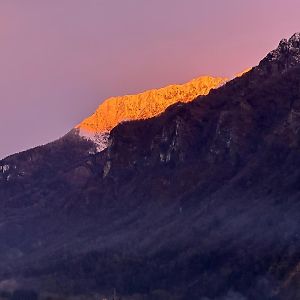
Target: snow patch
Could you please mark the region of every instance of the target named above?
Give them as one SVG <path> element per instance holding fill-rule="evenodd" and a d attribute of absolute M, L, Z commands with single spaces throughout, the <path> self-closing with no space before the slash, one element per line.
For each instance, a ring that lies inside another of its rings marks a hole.
<path fill-rule="evenodd" d="M 89 132 L 81 128 L 78 128 L 78 135 L 83 138 L 87 140 L 92 141 L 96 146 L 97 151 L 98 153 L 103 151 L 104 150 L 108 147 L 108 142 L 110 134 L 109 132 L 99 132 L 95 133 Z"/>

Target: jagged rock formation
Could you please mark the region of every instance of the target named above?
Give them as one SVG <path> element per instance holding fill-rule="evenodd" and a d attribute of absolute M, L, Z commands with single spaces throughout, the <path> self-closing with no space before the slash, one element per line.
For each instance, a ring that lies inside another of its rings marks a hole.
<path fill-rule="evenodd" d="M 19 286 L 58 293 L 87 294 L 94 292 L 109 294 L 114 288 L 127 299 L 199 299 L 294 300 L 300 297 L 299 271 L 300 253 L 300 209 L 299 196 L 300 160 L 299 156 L 300 138 L 300 77 L 299 50 L 295 41 L 299 34 L 288 41 L 294 47 L 288 50 L 280 45 L 276 51 L 276 60 L 273 52 L 247 73 L 215 90 L 188 103 L 177 103 L 155 118 L 122 123 L 111 130 L 108 147 L 100 153 L 95 153 L 94 144 L 72 133 L 53 143 L 12 156 L 0 162 L 0 255 L 0 282 L 14 282 Z"/>
<path fill-rule="evenodd" d="M 104 101 L 92 115 L 84 120 L 76 127 L 78 130 L 80 135 L 89 138 L 98 144 L 98 150 L 101 151 L 106 148 L 108 136 L 108 133 L 117 125 L 124 121 L 147 119 L 155 116 L 163 112 L 169 106 L 177 102 L 188 102 L 194 99 L 199 95 L 207 95 L 211 89 L 217 88 L 226 82 L 227 78 L 203 76 L 184 84 L 172 85 L 158 89 L 149 90 L 136 95 L 129 95 L 110 98 Z"/>
<path fill-rule="evenodd" d="M 261 71 L 274 72 L 281 72 L 286 71 L 290 68 L 296 66 L 300 63 L 300 33 L 296 33 L 289 39 L 282 39 L 279 44 L 278 48 L 270 52 L 261 62 L 259 67 Z"/>

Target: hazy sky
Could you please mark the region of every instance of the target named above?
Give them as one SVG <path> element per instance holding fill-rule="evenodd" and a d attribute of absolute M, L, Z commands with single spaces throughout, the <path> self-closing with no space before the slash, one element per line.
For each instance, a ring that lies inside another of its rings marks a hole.
<path fill-rule="evenodd" d="M 294 0 L 44 0 L 0 0 L 0 157 L 50 141 L 62 135 L 91 113 L 106 97 L 138 92 L 150 88 L 163 86 L 169 83 L 180 83 L 201 75 L 214 75 L 229 76 L 257 63 L 270 50 L 276 46 L 281 38 L 287 37 L 300 30 L 300 0 Z"/>

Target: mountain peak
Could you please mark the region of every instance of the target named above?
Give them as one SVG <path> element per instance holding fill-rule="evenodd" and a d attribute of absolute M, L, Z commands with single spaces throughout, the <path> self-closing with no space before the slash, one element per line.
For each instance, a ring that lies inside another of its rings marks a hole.
<path fill-rule="evenodd" d="M 95 142 L 98 147 L 98 151 L 105 149 L 108 141 L 109 132 L 120 123 L 126 121 L 146 119 L 153 117 L 163 112 L 169 106 L 178 102 L 187 102 L 191 101 L 200 95 L 207 95 L 211 89 L 216 88 L 225 83 L 229 79 L 220 77 L 203 76 L 194 79 L 189 82 L 182 84 L 175 84 L 157 89 L 151 89 L 135 95 L 128 95 L 116 97 L 112 97 L 104 101 L 91 116 L 82 121 L 76 128 L 80 135 Z"/>
<path fill-rule="evenodd" d="M 264 71 L 267 71 L 267 73 L 274 72 L 283 72 L 287 70 L 292 67 L 294 67 L 300 63 L 300 32 L 293 34 L 289 39 L 282 39 L 276 49 L 271 51 L 259 64 L 259 68 Z"/>
<path fill-rule="evenodd" d="M 293 44 L 294 46 L 299 48 L 300 42 L 300 32 L 295 33 L 289 40 L 289 43 Z"/>

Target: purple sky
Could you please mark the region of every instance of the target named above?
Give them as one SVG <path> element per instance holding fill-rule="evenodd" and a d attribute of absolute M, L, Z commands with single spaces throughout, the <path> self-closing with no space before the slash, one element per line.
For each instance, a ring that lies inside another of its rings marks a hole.
<path fill-rule="evenodd" d="M 40 144 L 53 140 L 62 135 L 94 110 L 105 97 L 138 92 L 150 88 L 163 86 L 170 83 L 180 83 L 201 75 L 214 75 L 229 76 L 257 63 L 270 50 L 276 47 L 281 38 L 288 37 L 300 29 L 300 0 L 144 0 L 0 0 L 0 142 L 0 157 Z"/>

